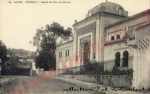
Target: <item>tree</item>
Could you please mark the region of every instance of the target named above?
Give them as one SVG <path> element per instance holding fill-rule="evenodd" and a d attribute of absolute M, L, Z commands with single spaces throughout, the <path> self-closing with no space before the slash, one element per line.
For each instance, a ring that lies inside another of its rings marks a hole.
<path fill-rule="evenodd" d="M 7 59 L 7 49 L 5 45 L 1 40 L 0 42 L 0 58 L 2 62 L 2 65 Z"/>
<path fill-rule="evenodd" d="M 5 63 L 7 60 L 7 49 L 4 43 L 0 40 L 0 61 L 1 59 L 0 67 L 2 68 L 1 71 L 3 75 L 4 72 Z"/>
<path fill-rule="evenodd" d="M 36 65 L 37 67 L 42 68 L 45 70 L 54 69 L 56 68 L 56 58 L 55 54 L 56 46 L 56 39 L 59 37 L 64 37 L 62 38 L 70 36 L 72 34 L 71 32 L 71 28 L 63 29 L 65 28 L 58 23 L 55 22 L 49 25 L 47 24 L 43 30 L 43 28 L 39 29 L 38 28 L 35 36 L 33 40 L 33 44 L 37 47 L 37 52 L 38 54 L 35 59 Z"/>

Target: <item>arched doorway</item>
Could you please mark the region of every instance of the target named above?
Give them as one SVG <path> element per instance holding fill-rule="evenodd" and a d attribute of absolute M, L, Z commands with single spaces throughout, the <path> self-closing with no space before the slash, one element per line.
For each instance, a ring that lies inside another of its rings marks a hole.
<path fill-rule="evenodd" d="M 90 42 L 85 42 L 83 48 L 83 64 L 88 63 L 90 60 Z"/>

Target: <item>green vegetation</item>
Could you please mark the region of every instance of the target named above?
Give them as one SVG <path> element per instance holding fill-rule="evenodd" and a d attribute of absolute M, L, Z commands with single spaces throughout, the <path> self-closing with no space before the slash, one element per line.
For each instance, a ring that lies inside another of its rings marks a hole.
<path fill-rule="evenodd" d="M 4 73 L 3 69 L 4 70 L 5 61 L 6 62 L 8 58 L 7 57 L 7 48 L 5 44 L 0 40 L 0 67 L 2 68 L 1 73 L 2 74 Z"/>
<path fill-rule="evenodd" d="M 35 59 L 37 69 L 38 68 L 42 68 L 46 71 L 51 69 L 55 69 L 56 67 L 56 57 L 55 53 L 56 47 L 56 40 L 58 37 L 62 37 L 64 38 L 69 36 L 73 33 L 71 33 L 71 28 L 63 29 L 65 28 L 58 23 L 54 22 L 54 23 L 46 25 L 44 29 L 42 28 L 37 30 L 36 34 L 33 40 L 33 45 L 37 47 L 37 55 Z"/>
<path fill-rule="evenodd" d="M 103 91 L 97 91 L 93 94 L 107 94 Z"/>

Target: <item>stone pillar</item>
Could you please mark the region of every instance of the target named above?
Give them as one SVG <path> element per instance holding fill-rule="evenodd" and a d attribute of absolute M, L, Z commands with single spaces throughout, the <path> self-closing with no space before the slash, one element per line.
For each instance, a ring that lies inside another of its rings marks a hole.
<path fill-rule="evenodd" d="M 77 46 L 77 37 L 75 29 L 74 31 L 73 44 L 73 56 L 72 54 L 73 62 L 72 60 L 73 64 L 73 67 L 77 66 L 76 65 L 76 58 L 77 52 L 76 54 L 77 50 L 76 52 Z"/>
<path fill-rule="evenodd" d="M 98 15 L 96 23 L 96 61 L 100 61 L 100 57 L 99 59 L 100 56 L 100 52 L 99 54 L 100 48 L 100 38 L 99 40 L 100 34 L 100 17 Z"/>
<path fill-rule="evenodd" d="M 104 23 L 102 18 L 104 17 L 100 16 L 97 18 L 96 25 L 96 60 L 100 62 L 103 62 L 104 60 Z"/>
<path fill-rule="evenodd" d="M 135 88 L 136 88 L 138 79 L 137 77 L 138 75 L 137 69 L 138 71 L 138 59 L 137 61 L 138 57 L 138 49 L 133 49 L 134 51 L 133 66 L 133 74 L 132 87 Z"/>

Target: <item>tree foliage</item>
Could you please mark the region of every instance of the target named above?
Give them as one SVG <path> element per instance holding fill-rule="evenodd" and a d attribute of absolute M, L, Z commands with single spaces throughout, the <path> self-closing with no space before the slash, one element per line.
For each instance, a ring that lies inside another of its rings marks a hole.
<path fill-rule="evenodd" d="M 1 41 L 0 42 L 0 58 L 2 62 L 2 65 L 7 59 L 7 49 L 5 44 Z"/>
<path fill-rule="evenodd" d="M 1 74 L 4 74 L 5 63 L 7 60 L 7 49 L 5 44 L 0 40 L 0 61 L 1 59 L 0 64 L 1 69 L 2 67 Z"/>
<path fill-rule="evenodd" d="M 56 68 L 56 58 L 55 54 L 56 46 L 56 39 L 59 37 L 67 37 L 71 35 L 72 34 L 71 32 L 71 28 L 63 29 L 65 28 L 58 23 L 55 22 L 49 25 L 48 23 L 45 27 L 46 28 L 37 29 L 36 35 L 35 35 L 33 43 L 37 48 L 37 52 L 38 54 L 35 59 L 36 65 L 37 67 L 42 68 L 45 70 L 54 69 Z"/>

